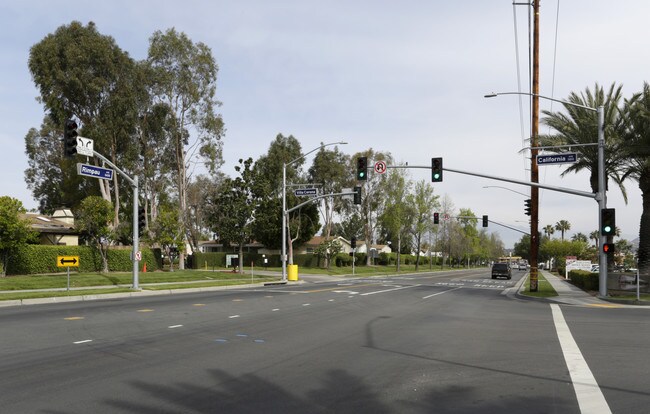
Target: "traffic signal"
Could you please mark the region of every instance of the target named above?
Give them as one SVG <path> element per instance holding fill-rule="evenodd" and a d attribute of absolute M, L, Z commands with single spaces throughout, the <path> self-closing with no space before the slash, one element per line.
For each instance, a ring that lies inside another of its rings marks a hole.
<path fill-rule="evenodd" d="M 352 237 L 350 241 L 351 248 L 354 249 L 356 248 L 357 241 L 356 237 Z"/>
<path fill-rule="evenodd" d="M 487 215 L 483 215 L 482 218 L 482 227 L 488 227 L 488 217 Z"/>
<path fill-rule="evenodd" d="M 442 182 L 443 178 L 443 169 L 442 158 L 438 157 L 439 158 L 432 158 L 432 182 Z"/>
<path fill-rule="evenodd" d="M 144 207 L 139 207 L 138 212 L 138 224 L 139 234 L 143 234 L 144 231 L 146 226 L 146 211 Z"/>
<path fill-rule="evenodd" d="M 614 235 L 615 231 L 615 209 L 611 208 L 601 209 L 601 235 L 607 236 Z"/>
<path fill-rule="evenodd" d="M 78 137 L 77 129 L 78 127 L 76 122 L 71 119 L 66 119 L 64 126 L 64 157 L 70 158 L 74 156 L 77 152 L 77 135 Z"/>
<path fill-rule="evenodd" d="M 356 186 L 355 185 L 354 190 L 355 193 L 353 197 L 355 206 L 356 205 L 360 205 L 361 203 L 361 188 L 360 186 Z"/>
<path fill-rule="evenodd" d="M 531 216 L 532 204 L 532 200 L 530 199 L 526 199 L 525 202 L 525 214 L 529 216 Z"/>
<path fill-rule="evenodd" d="M 365 157 L 358 157 L 357 160 L 357 171 L 356 176 L 357 180 L 362 181 L 367 181 L 367 157 L 363 156 Z"/>
<path fill-rule="evenodd" d="M 439 213 L 435 212 L 433 216 L 434 222 L 434 224 L 439 224 Z"/>
<path fill-rule="evenodd" d="M 604 243 L 602 248 L 604 253 L 608 253 L 607 254 L 616 252 L 615 251 L 615 244 L 613 243 Z"/>

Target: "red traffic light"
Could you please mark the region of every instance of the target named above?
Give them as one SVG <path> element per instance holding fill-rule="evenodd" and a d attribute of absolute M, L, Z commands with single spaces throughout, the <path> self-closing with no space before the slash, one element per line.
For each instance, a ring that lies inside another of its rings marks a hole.
<path fill-rule="evenodd" d="M 615 245 L 612 243 L 607 243 L 603 244 L 603 252 L 606 253 L 613 253 L 615 250 Z"/>
<path fill-rule="evenodd" d="M 434 218 L 434 224 L 439 224 L 439 213 L 435 212 L 433 216 Z"/>

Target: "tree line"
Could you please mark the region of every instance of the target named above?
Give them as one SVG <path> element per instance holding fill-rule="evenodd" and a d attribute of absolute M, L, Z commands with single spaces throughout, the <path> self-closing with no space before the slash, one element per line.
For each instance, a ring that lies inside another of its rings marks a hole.
<path fill-rule="evenodd" d="M 255 239 L 270 248 L 279 248 L 281 243 L 281 181 L 283 164 L 302 156 L 302 147 L 295 137 L 278 134 L 260 160 L 241 159 L 235 169 L 235 178 L 221 172 L 224 123 L 217 110 L 221 103 L 216 99 L 217 64 L 208 46 L 172 29 L 157 31 L 149 38 L 148 58 L 137 62 L 119 47 L 113 38 L 100 33 L 94 23 L 83 24 L 74 21 L 60 27 L 31 48 L 28 65 L 46 114 L 40 128 L 31 128 L 24 139 L 29 166 L 25 173 L 26 182 L 44 215 L 64 205 L 79 214 L 97 218 L 106 215 L 106 205 L 110 205 L 109 234 L 103 227 L 100 236 L 84 233 L 84 238 L 127 244 L 131 243 L 131 193 L 127 184 L 116 174 L 112 180 L 87 179 L 76 175 L 75 160 L 63 157 L 61 134 L 65 119 L 74 118 L 80 125 L 80 135 L 94 140 L 94 148 L 131 176 L 138 176 L 141 184 L 140 204 L 146 208 L 146 231 L 142 239 L 161 244 L 169 253 L 177 246 L 182 254 L 186 242 L 194 252 L 202 240 L 216 238 L 226 245 L 235 244 L 241 251 L 243 244 Z M 431 215 L 438 198 L 427 183 L 414 184 L 403 175 L 395 174 L 392 178 L 374 177 L 364 184 L 364 198 L 359 209 L 348 200 L 327 197 L 322 203 L 307 205 L 291 214 L 288 221 L 290 255 L 294 243 L 304 243 L 320 230 L 327 240 L 334 235 L 359 238 L 371 242 L 393 242 L 393 251 L 414 252 L 431 247 Z M 287 167 L 287 181 L 318 187 L 322 195 L 354 185 L 352 158 L 340 151 L 321 148 L 308 169 L 303 171 L 304 160 Z M 391 154 L 370 150 L 354 155 L 392 162 Z M 292 191 L 287 191 L 288 206 L 299 203 Z M 94 205 L 93 213 L 84 212 Z M 179 265 L 185 263 L 181 254 Z"/>

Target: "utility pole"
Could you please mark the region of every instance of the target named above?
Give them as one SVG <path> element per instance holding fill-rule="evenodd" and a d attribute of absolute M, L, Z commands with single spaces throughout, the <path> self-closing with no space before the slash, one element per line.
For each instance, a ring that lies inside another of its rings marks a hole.
<path fill-rule="evenodd" d="M 539 6 L 540 0 L 534 0 L 533 5 L 534 22 L 533 39 L 533 70 L 532 113 L 531 138 L 531 182 L 538 183 L 538 168 L 536 160 L 539 144 L 538 140 L 539 130 Z M 531 186 L 531 247 L 530 256 L 531 260 L 530 277 L 530 292 L 538 292 L 538 262 L 539 240 L 538 224 L 539 218 L 539 189 L 535 186 Z"/>

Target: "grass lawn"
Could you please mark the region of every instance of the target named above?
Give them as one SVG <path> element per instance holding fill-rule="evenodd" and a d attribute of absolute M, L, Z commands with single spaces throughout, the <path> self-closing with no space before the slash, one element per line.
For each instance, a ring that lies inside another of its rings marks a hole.
<path fill-rule="evenodd" d="M 133 281 L 131 272 L 113 272 L 109 274 L 71 272 L 70 277 L 70 287 L 75 289 L 67 292 L 67 274 L 63 273 L 44 275 L 14 276 L 0 277 L 0 292 L 0 300 L 9 300 L 33 298 L 103 294 L 130 291 Z M 244 268 L 243 273 L 234 273 L 228 269 L 187 270 L 139 272 L 139 284 L 142 290 L 160 290 L 233 285 L 275 281 L 280 279 L 281 268 L 265 268 L 255 267 L 251 278 L 251 268 Z M 415 265 L 401 265 L 399 274 L 394 264 L 390 266 L 361 266 L 355 268 L 355 276 L 378 276 L 411 273 L 415 273 Z M 299 274 L 325 274 L 344 277 L 352 275 L 352 268 L 332 266 L 330 270 L 299 267 Z M 421 265 L 418 272 L 430 272 L 429 265 Z M 441 270 L 439 266 L 432 266 L 431 271 L 452 270 L 447 267 Z M 277 272 L 275 275 L 260 275 L 261 271 Z M 23 291 L 40 289 L 44 291 L 28 292 Z M 60 289 L 55 291 L 45 289 Z"/>
<path fill-rule="evenodd" d="M 530 292 L 530 276 L 525 283 L 525 289 L 521 293 L 521 294 L 532 297 L 544 298 L 545 297 L 554 297 L 558 295 L 552 286 L 541 273 L 538 273 L 538 292 Z"/>

